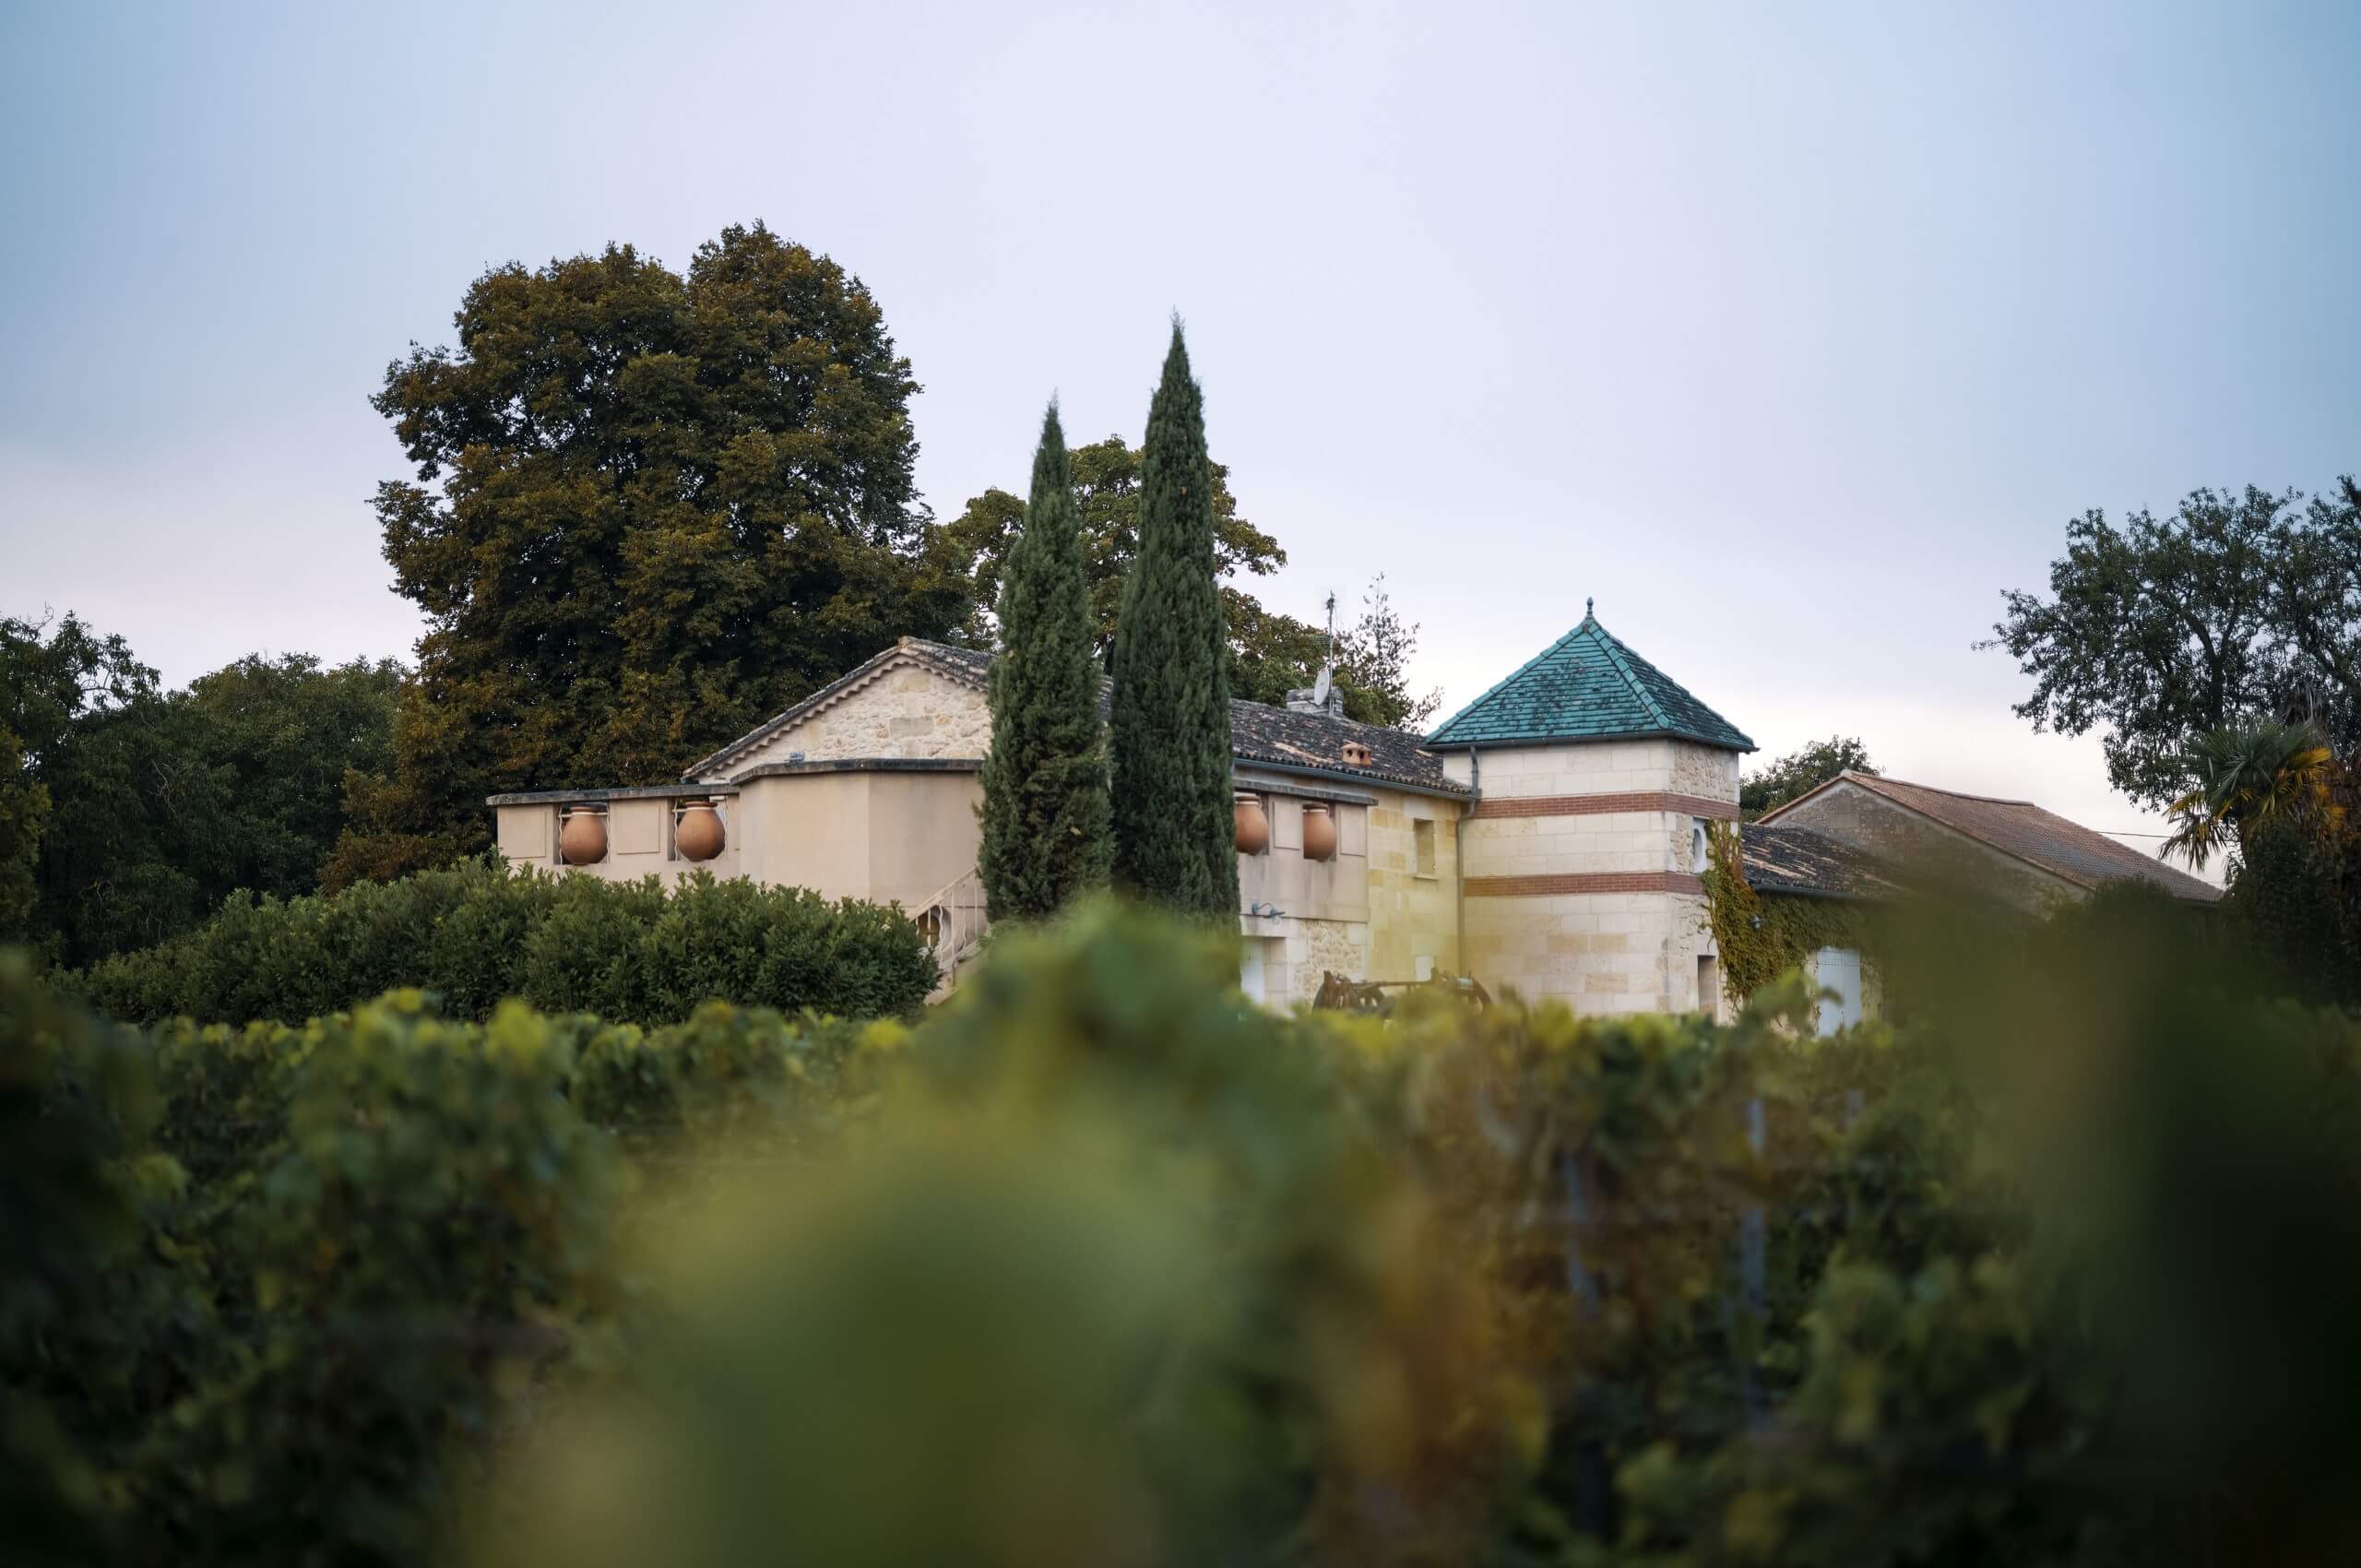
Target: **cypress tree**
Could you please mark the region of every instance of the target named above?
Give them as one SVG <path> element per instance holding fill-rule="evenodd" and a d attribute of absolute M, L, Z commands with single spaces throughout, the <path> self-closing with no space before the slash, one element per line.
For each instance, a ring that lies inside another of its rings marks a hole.
<path fill-rule="evenodd" d="M 1045 418 L 1021 531 L 1010 552 L 999 604 L 1001 647 L 992 662 L 989 687 L 993 736 L 983 767 L 979 870 L 993 921 L 1044 918 L 1078 892 L 1107 884 L 1111 855 L 1108 776 L 1097 703 L 1098 686 L 1085 560 L 1066 450 L 1054 401 Z"/>
<path fill-rule="evenodd" d="M 1234 921 L 1239 900 L 1231 810 L 1231 744 L 1224 612 L 1216 580 L 1214 490 L 1204 430 L 1202 400 L 1177 318 L 1160 385 L 1153 398 L 1143 451 L 1138 551 L 1124 588 L 1116 630 L 1111 728 L 1116 885 L 1125 892 L 1184 913 Z"/>

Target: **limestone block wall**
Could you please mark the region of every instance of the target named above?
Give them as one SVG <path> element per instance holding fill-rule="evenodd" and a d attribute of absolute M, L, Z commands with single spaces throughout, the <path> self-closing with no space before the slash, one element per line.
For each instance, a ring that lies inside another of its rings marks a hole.
<path fill-rule="evenodd" d="M 1375 786 L 1352 791 L 1361 799 L 1346 800 L 1311 781 L 1265 775 L 1241 764 L 1236 788 L 1259 793 L 1272 823 L 1271 847 L 1263 854 L 1239 856 L 1242 934 L 1264 944 L 1254 956 L 1262 979 L 1261 999 L 1275 1006 L 1311 1000 L 1330 970 L 1358 980 L 1413 980 L 1461 966 L 1457 937 L 1458 802 Z M 1328 862 L 1309 861 L 1302 854 L 1303 806 L 1311 800 L 1328 802 L 1338 827 L 1338 851 Z M 1250 915 L 1257 907 L 1285 911 L 1276 917 Z"/>
<path fill-rule="evenodd" d="M 1325 973 L 1332 971 L 1360 979 L 1369 978 L 1369 944 L 1372 930 L 1370 923 L 1311 920 L 1289 922 L 1292 928 L 1283 941 L 1283 968 L 1270 976 L 1268 1001 L 1276 1005 L 1309 1004 L 1315 998 Z"/>
<path fill-rule="evenodd" d="M 1536 998 L 1556 997 L 1584 1013 L 1683 1012 L 1712 1004 L 1699 993 L 1700 957 L 1714 955 L 1695 845 L 1698 822 L 1736 820 L 1738 754 L 1683 742 L 1654 739 L 1492 749 L 1445 758 L 1450 775 L 1480 785 L 1480 800 L 1461 828 L 1467 968 L 1480 980 Z"/>
<path fill-rule="evenodd" d="M 785 761 L 800 751 L 807 761 L 871 758 L 980 759 L 989 748 L 991 731 L 989 706 L 985 694 L 914 662 L 883 667 L 872 680 L 843 694 L 790 727 L 766 738 L 755 750 L 729 761 L 718 771 L 731 778 L 753 766 Z"/>
<path fill-rule="evenodd" d="M 1370 812 L 1370 942 L 1364 980 L 1416 980 L 1440 970 L 1460 973 L 1462 959 L 1458 941 L 1461 807 L 1456 802 L 1418 795 L 1381 792 L 1380 803 Z"/>

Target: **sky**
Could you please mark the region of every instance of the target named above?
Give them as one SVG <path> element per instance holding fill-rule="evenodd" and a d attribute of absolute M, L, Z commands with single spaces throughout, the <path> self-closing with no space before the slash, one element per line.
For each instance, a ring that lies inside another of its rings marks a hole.
<path fill-rule="evenodd" d="M 421 626 L 381 560 L 370 494 L 408 465 L 367 398 L 409 343 L 447 343 L 460 294 L 486 268 L 633 244 L 677 267 L 726 224 L 759 220 L 844 264 L 872 289 L 916 375 L 920 488 L 944 519 L 987 485 L 1022 486 L 1043 403 L 1059 395 L 1073 439 L 1140 434 L 1172 313 L 1185 317 L 1215 456 L 1289 565 L 1252 588 L 1272 607 L 1311 620 L 1331 589 L 1351 609 L 1378 573 L 1421 633 L 1413 677 L 1463 704 L 1573 625 L 1592 597 L 1604 624 L 1777 754 L 1832 731 L 1860 736 L 1885 772 L 1936 786 L 2035 800 L 2104 831 L 2158 827 L 2107 788 L 2096 739 L 2037 735 L 2010 710 L 2030 684 L 1987 637 L 2004 588 L 2042 587 L 2068 521 L 2089 508 L 2166 510 L 2198 485 L 2316 489 L 2361 468 L 2361 5 L 1411 5 L 128 6 L 0 4 L 0 614 L 80 613 L 180 683 L 252 651 L 407 657 Z"/>

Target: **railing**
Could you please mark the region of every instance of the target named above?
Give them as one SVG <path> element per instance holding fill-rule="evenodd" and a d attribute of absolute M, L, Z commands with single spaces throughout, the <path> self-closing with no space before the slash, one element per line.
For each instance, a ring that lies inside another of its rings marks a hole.
<path fill-rule="evenodd" d="M 914 917 L 935 954 L 942 974 L 936 994 L 945 993 L 957 984 L 956 967 L 972 954 L 988 929 L 987 897 L 978 871 L 970 869 L 924 902 Z"/>

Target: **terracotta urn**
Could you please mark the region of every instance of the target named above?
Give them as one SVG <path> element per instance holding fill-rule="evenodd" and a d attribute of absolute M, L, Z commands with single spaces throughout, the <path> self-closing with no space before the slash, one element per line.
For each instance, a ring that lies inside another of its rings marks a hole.
<path fill-rule="evenodd" d="M 721 819 L 710 802 L 700 802 L 690 805 L 682 812 L 675 827 L 675 847 L 682 859 L 695 862 L 710 861 L 721 852 L 726 843 L 726 830 Z"/>
<path fill-rule="evenodd" d="M 1237 851 L 1243 854 L 1259 855 L 1266 851 L 1270 842 L 1270 822 L 1260 797 L 1249 791 L 1236 791 L 1233 800 L 1234 839 Z"/>
<path fill-rule="evenodd" d="M 1307 802 L 1302 809 L 1302 843 L 1305 859 L 1320 861 L 1330 861 L 1335 856 L 1338 844 L 1337 828 L 1331 805 L 1320 802 Z"/>
<path fill-rule="evenodd" d="M 562 824 L 559 837 L 561 857 L 566 864 L 575 866 L 590 865 L 603 860 L 607 854 L 608 839 L 606 817 L 604 812 L 585 808 L 567 811 Z"/>

